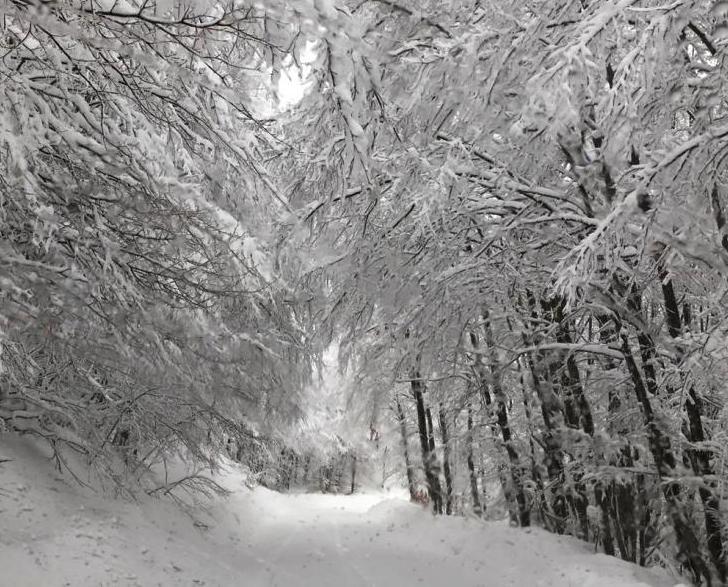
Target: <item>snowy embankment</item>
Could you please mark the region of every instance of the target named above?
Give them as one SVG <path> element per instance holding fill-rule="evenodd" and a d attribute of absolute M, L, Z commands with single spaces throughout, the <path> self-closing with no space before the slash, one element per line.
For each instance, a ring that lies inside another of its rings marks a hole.
<path fill-rule="evenodd" d="M 381 494 L 346 496 L 314 495 L 283 495 L 262 489 L 246 489 L 242 473 L 232 467 L 218 478 L 233 494 L 186 513 L 167 501 L 148 498 L 134 504 L 104 497 L 55 472 L 42 448 L 28 440 L 0 434 L 0 462 L 0 486 L 0 585 L 9 587 L 123 585 L 318 586 L 486 585 L 631 586 L 666 586 L 674 584 L 665 573 L 650 571 L 601 555 L 596 555 L 583 543 L 537 530 L 522 531 L 497 524 L 454 518 L 435 519 L 419 507 Z"/>

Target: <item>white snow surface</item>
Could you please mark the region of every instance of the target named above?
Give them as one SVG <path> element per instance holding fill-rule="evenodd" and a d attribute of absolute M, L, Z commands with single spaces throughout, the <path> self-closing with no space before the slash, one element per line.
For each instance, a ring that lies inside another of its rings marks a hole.
<path fill-rule="evenodd" d="M 0 583 L 1 587 L 206 585 L 211 586 L 438 586 L 543 586 L 614 587 L 665 586 L 676 584 L 664 571 L 644 569 L 598 553 L 582 542 L 536 529 L 520 530 L 501 524 L 461 518 L 436 518 L 419 507 L 391 494 L 360 494 L 352 496 L 309 494 L 280 494 L 261 488 L 247 489 L 243 471 L 232 465 L 215 478 L 232 491 L 230 497 L 211 500 L 186 512 L 163 499 L 145 498 L 135 502 L 119 500 L 79 486 L 73 479 L 54 470 L 47 451 L 33 441 L 3 433 L 0 444 L 0 467 Z"/>

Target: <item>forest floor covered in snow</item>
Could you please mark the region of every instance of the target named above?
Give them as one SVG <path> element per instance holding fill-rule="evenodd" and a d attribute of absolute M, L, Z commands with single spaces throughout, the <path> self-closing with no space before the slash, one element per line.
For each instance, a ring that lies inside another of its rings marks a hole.
<path fill-rule="evenodd" d="M 524 531 L 501 524 L 461 518 L 434 518 L 422 508 L 386 494 L 359 494 L 352 496 L 309 494 L 280 494 L 260 488 L 252 490 L 245 486 L 243 473 L 232 465 L 216 479 L 232 492 L 186 511 L 164 499 L 116 500 L 80 486 L 68 474 L 60 475 L 53 467 L 47 451 L 32 441 L 8 434 L 0 435 L 0 583 L 5 587 L 126 585 L 289 586 L 378 586 L 401 585 L 466 586 L 549 585 L 586 587 L 607 586 L 666 586 L 676 584 L 665 572 L 645 569 L 596 553 L 587 544 L 534 529 Z"/>

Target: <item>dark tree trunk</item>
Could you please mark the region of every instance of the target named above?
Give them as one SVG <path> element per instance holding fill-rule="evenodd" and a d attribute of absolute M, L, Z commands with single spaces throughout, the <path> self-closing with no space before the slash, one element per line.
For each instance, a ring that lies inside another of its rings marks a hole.
<path fill-rule="evenodd" d="M 425 412 L 426 416 L 428 443 L 432 474 L 436 482 L 436 486 L 439 493 L 439 509 L 438 513 L 443 513 L 443 503 L 442 488 L 440 480 L 440 468 L 437 456 L 434 426 L 430 407 L 426 406 Z"/>
<path fill-rule="evenodd" d="M 426 406 L 425 410 L 427 427 L 427 431 L 428 445 L 430 453 L 433 458 L 434 469 L 439 473 L 436 461 L 434 461 L 434 457 L 436 448 L 434 430 L 430 407 Z"/>
<path fill-rule="evenodd" d="M 634 387 L 634 392 L 639 403 L 647 431 L 649 447 L 661 480 L 673 476 L 676 462 L 669 438 L 661 428 L 653 410 L 646 388 L 630 348 L 627 334 L 621 334 L 622 350 Z M 674 481 L 663 482 L 663 492 L 674 528 L 679 551 L 677 556 L 690 570 L 697 585 L 704 578 L 711 584 L 711 575 L 701 554 L 699 540 L 687 516 L 688 505 L 684 502 L 679 483 Z M 617 329 L 621 331 L 621 323 L 617 323 Z"/>
<path fill-rule="evenodd" d="M 351 461 L 351 481 L 350 494 L 354 494 L 356 486 L 357 459 L 355 454 L 352 454 Z"/>
<path fill-rule="evenodd" d="M 554 390 L 552 361 L 549 352 L 536 352 L 527 354 L 527 363 L 531 373 L 535 392 L 539 400 L 544 427 L 541 438 L 545 454 L 544 458 L 550 487 L 548 499 L 549 508 L 544 511 L 546 527 L 555 532 L 561 534 L 565 532 L 568 513 L 566 497 L 563 490 L 564 480 L 564 461 L 563 442 L 564 416 L 560 402 Z M 530 332 L 524 332 L 522 336 L 525 346 L 537 346 L 545 342 L 545 337 L 541 332 L 541 321 L 538 315 L 536 301 L 533 295 L 527 291 L 526 296 L 530 318 Z"/>
<path fill-rule="evenodd" d="M 510 472 L 516 494 L 516 501 L 518 509 L 518 519 L 520 526 L 530 526 L 530 509 L 526 498 L 524 486 L 523 471 L 518 455 L 514 445 L 507 412 L 507 398 L 502 386 L 500 366 L 498 362 L 490 318 L 488 310 L 484 309 L 483 313 L 486 344 L 489 360 L 491 384 L 496 405 L 496 411 L 497 419 L 510 465 Z"/>
<path fill-rule="evenodd" d="M 560 367 L 561 374 L 562 392 L 564 397 L 566 424 L 573 428 L 581 428 L 587 434 L 592 436 L 594 432 L 593 416 L 580 379 L 580 374 L 573 353 L 566 353 L 566 358 L 553 362 Z M 560 343 L 571 344 L 573 341 L 569 327 L 569 321 L 564 315 L 565 301 L 561 296 L 542 302 L 547 317 L 555 325 L 555 340 Z"/>
<path fill-rule="evenodd" d="M 563 401 L 565 422 L 568 427 L 577 430 L 581 428 L 590 438 L 594 433 L 593 416 L 581 380 L 578 366 L 572 352 L 557 352 L 551 362 L 551 381 L 555 382 L 558 376 L 560 383 L 560 395 Z M 569 493 L 569 501 L 576 516 L 577 524 L 577 536 L 588 541 L 588 519 L 587 515 L 588 501 L 586 486 L 581 480 L 583 476 L 583 466 L 579 458 L 569 467 L 573 483 Z M 545 317 L 554 325 L 556 342 L 564 344 L 573 343 L 568 320 L 564 315 L 565 300 L 562 296 L 540 301 Z M 580 452 L 585 452 L 582 448 Z"/>
<path fill-rule="evenodd" d="M 442 505 L 441 488 L 434 461 L 434 454 L 430 447 L 427 419 L 423 393 L 424 391 L 424 385 L 420 378 L 419 373 L 415 372 L 412 378 L 411 387 L 415 401 L 418 420 L 418 429 L 422 455 L 423 465 L 431 503 L 435 514 L 442 514 Z"/>
<path fill-rule="evenodd" d="M 294 453 L 291 463 L 291 471 L 289 479 L 289 489 L 292 484 L 295 488 L 297 486 L 298 472 L 299 464 L 299 460 L 298 455 Z"/>
<path fill-rule="evenodd" d="M 721 200 L 721 194 L 717 182 L 713 187 L 711 194 L 711 203 L 717 227 L 721 234 L 721 245 L 728 253 L 728 226 L 726 226 L 726 219 Z"/>
<path fill-rule="evenodd" d="M 473 348 L 479 351 L 475 356 L 473 365 L 477 380 L 477 387 L 481 403 L 481 408 L 485 407 L 485 425 L 487 425 L 494 439 L 497 439 L 499 435 L 498 425 L 495 421 L 495 414 L 493 408 L 493 400 L 488 385 L 489 378 L 485 364 L 484 357 L 480 348 L 480 341 L 476 332 L 470 331 L 470 338 Z M 509 509 L 513 512 L 513 503 L 511 487 L 512 483 L 505 481 L 501 473 L 499 476 L 504 493 L 509 504 Z M 484 512 L 486 499 L 485 494 L 481 500 Z M 483 488 L 485 491 L 485 484 L 483 481 Z"/>
<path fill-rule="evenodd" d="M 645 565 L 647 561 L 647 554 L 652 548 L 657 538 L 654 521 L 652 501 L 647 490 L 647 481 L 644 475 L 638 474 L 635 478 L 634 487 L 619 486 L 615 487 L 617 510 L 622 519 L 631 521 L 624 524 L 625 538 L 628 547 L 627 554 L 623 559 Z M 617 288 L 627 295 L 627 306 L 637 319 L 635 327 L 644 377 L 644 387 L 649 396 L 655 397 L 658 391 L 656 370 L 658 366 L 656 348 L 651 336 L 641 325 L 642 306 L 640 293 L 634 288 L 629 292 L 621 283 Z M 622 450 L 619 464 L 624 467 L 633 467 L 638 456 L 636 449 L 629 444 Z"/>
<path fill-rule="evenodd" d="M 601 512 L 601 540 L 605 554 L 614 556 L 616 552 L 614 546 L 614 541 L 612 536 L 609 512 L 608 496 L 605 492 L 603 483 L 600 482 L 595 485 L 594 494 L 596 503 L 599 507 Z"/>
<path fill-rule="evenodd" d="M 453 481 L 451 469 L 451 451 L 449 441 L 446 417 L 442 404 L 440 404 L 438 413 L 441 436 L 443 447 L 443 469 L 446 486 L 445 510 L 447 515 L 452 515 L 452 510 L 453 486 Z"/>
<path fill-rule="evenodd" d="M 726 583 L 726 563 L 723 551 L 722 521 L 719 509 L 719 498 L 705 477 L 714 477 L 714 470 L 710 460 L 710 453 L 703 449 L 688 448 L 688 456 L 691 467 L 696 475 L 703 478 L 703 483 L 698 490 L 703 506 L 708 549 L 714 567 L 721 581 Z M 688 399 L 685 403 L 687 421 L 683 421 L 682 432 L 691 443 L 701 443 L 707 440 L 702 423 L 702 399 L 691 383 L 688 390 Z M 682 333 L 682 324 L 677 301 L 672 282 L 664 269 L 659 275 L 662 285 L 668 331 L 672 339 L 678 339 Z M 676 362 L 679 367 L 684 351 L 678 342 Z"/>
<path fill-rule="evenodd" d="M 309 479 L 309 475 L 311 462 L 311 456 L 310 454 L 306 456 L 306 457 L 303 468 L 303 481 L 302 481 L 304 485 L 308 483 Z"/>
<path fill-rule="evenodd" d="M 340 456 L 335 462 L 334 466 L 335 470 L 335 481 L 336 493 L 340 493 L 342 490 L 342 483 L 344 472 L 344 464 L 345 460 L 343 456 Z"/>
<path fill-rule="evenodd" d="M 642 566 L 647 566 L 647 554 L 652 548 L 657 538 L 657 532 L 653 521 L 652 508 L 646 486 L 646 480 L 644 474 L 637 474 L 635 482 L 637 490 L 638 515 L 639 527 L 638 536 L 639 542 L 637 562 Z"/>
<path fill-rule="evenodd" d="M 416 489 L 414 475 L 414 469 L 409 455 L 408 442 L 408 436 L 405 416 L 399 397 L 396 397 L 395 400 L 402 442 L 409 492 L 411 501 L 414 501 L 416 496 Z"/>
<path fill-rule="evenodd" d="M 610 488 L 609 494 L 614 504 L 614 515 L 617 539 L 621 556 L 624 560 L 636 563 L 638 531 L 638 511 L 633 483 L 627 482 L 614 482 Z M 617 462 L 619 466 L 627 468 L 634 466 L 631 448 L 629 444 L 621 449 Z"/>
<path fill-rule="evenodd" d="M 534 438 L 535 430 L 532 415 L 532 400 L 527 384 L 526 369 L 519 358 L 518 363 L 523 399 L 523 402 L 527 425 L 527 430 L 529 442 L 529 451 L 531 475 L 536 486 L 540 501 L 539 511 L 543 513 L 548 511 L 548 504 L 545 497 L 545 491 L 543 475 L 541 468 L 537 461 Z M 543 514 L 540 521 L 545 522 Z"/>
<path fill-rule="evenodd" d="M 595 486 L 595 500 L 601 511 L 602 540 L 605 554 L 616 555 L 615 544 L 616 541 L 621 559 L 634 561 L 635 544 L 636 538 L 634 487 L 633 483 L 625 479 L 631 474 L 625 473 L 624 477 L 618 481 L 613 480 L 605 482 L 599 481 Z M 633 465 L 631 457 L 632 449 L 629 440 L 623 439 L 629 430 L 621 422 L 620 417 L 622 401 L 618 388 L 614 387 L 609 389 L 608 410 L 612 423 L 608 429 L 611 438 L 618 442 L 624 443 L 617 456 L 610 456 L 608 464 L 614 467 L 629 467 Z M 595 316 L 599 327 L 599 335 L 601 342 L 608 346 L 614 347 L 619 344 L 619 337 L 613 322 L 608 314 L 602 314 Z M 611 372 L 619 367 L 615 358 L 607 357 L 605 368 Z"/>

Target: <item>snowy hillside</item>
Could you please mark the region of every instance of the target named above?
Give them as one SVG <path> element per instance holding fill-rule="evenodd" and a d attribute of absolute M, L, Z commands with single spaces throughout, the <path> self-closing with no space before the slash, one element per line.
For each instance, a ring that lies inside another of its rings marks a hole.
<path fill-rule="evenodd" d="M 242 472 L 232 467 L 217 479 L 232 491 L 227 499 L 214 500 L 188 514 L 164 500 L 146 498 L 135 504 L 96 494 L 49 467 L 47 452 L 27 439 L 7 434 L 0 437 L 0 540 L 0 585 L 10 587 L 120 585 L 295 586 L 486 585 L 668 586 L 674 584 L 665 574 L 637 567 L 603 555 L 594 555 L 585 543 L 533 529 L 523 530 L 462 518 L 436 518 L 419 507 L 385 494 L 345 496 L 280 494 L 263 489 L 246 489 Z"/>

